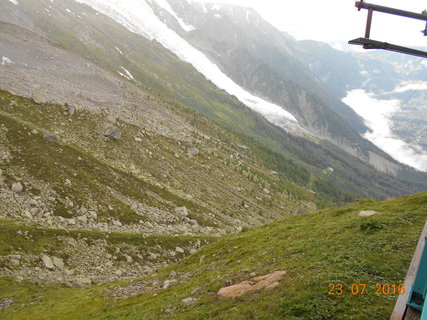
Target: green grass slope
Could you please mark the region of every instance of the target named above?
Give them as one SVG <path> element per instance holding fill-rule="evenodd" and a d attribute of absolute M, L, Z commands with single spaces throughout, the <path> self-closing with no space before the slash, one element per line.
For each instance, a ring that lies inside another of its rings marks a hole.
<path fill-rule="evenodd" d="M 0 280 L 0 299 L 13 298 L 16 303 L 0 312 L 1 319 L 212 319 L 388 319 L 398 294 L 374 295 L 376 284 L 399 284 L 403 281 L 420 234 L 427 217 L 427 193 L 381 202 L 368 199 L 340 208 L 315 211 L 281 220 L 220 239 L 206 246 L 194 255 L 188 257 L 180 264 L 161 270 L 155 275 L 132 282 L 124 282 L 97 286 L 85 289 L 63 288 L 27 283 L 18 283 L 4 278 Z M 275 289 L 256 291 L 235 299 L 219 298 L 216 292 L 228 282 L 236 283 L 253 277 L 252 273 L 263 275 L 278 270 L 287 270 L 287 276 Z M 139 294 L 118 299 L 111 299 L 111 292 L 139 286 Z M 342 284 L 347 293 L 342 295 L 328 295 L 329 284 Z M 367 285 L 365 294 L 353 295 L 348 293 L 353 283 Z M 376 210 L 379 214 L 369 217 L 359 217 L 360 210 Z M 163 281 L 174 278 L 178 281 L 167 289 L 161 289 Z M 198 298 L 194 304 L 188 305 L 181 300 L 189 297 Z"/>

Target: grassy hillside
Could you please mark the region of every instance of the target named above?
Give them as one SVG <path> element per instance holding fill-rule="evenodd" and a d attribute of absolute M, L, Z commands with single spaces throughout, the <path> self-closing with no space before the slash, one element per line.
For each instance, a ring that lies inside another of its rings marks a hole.
<path fill-rule="evenodd" d="M 80 289 L 20 282 L 6 278 L 1 279 L 0 299 L 13 299 L 14 303 L 0 312 L 0 317 L 4 319 L 226 319 L 388 319 L 398 294 L 374 295 L 376 284 L 399 284 L 403 281 L 419 236 L 427 217 L 427 193 L 384 201 L 362 200 L 342 208 L 313 211 L 297 216 L 287 218 L 233 235 L 224 237 L 204 247 L 197 253 L 184 259 L 182 263 L 161 270 L 152 276 L 129 282 L 113 283 Z M 264 275 L 277 270 L 286 270 L 286 277 L 273 289 L 256 291 L 235 299 L 217 297 L 217 291 L 223 286 L 249 279 L 255 275 Z M 345 292 L 349 292 L 353 283 L 367 285 L 365 294 L 328 295 L 329 284 L 343 284 Z M 359 217 L 360 210 L 375 210 L 379 214 L 369 217 Z M 162 289 L 165 280 L 178 280 L 168 288 Z M 187 305 L 181 301 L 190 297 L 198 299 Z"/>

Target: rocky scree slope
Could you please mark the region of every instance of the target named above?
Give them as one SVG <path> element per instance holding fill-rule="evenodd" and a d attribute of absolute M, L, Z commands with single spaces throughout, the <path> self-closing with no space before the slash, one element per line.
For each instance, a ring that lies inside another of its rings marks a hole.
<path fill-rule="evenodd" d="M 24 280 L 56 282 L 78 285 L 109 281 L 153 272 L 157 268 L 196 251 L 206 240 L 206 236 L 217 236 L 241 230 L 243 227 L 267 222 L 287 214 L 292 214 L 314 206 L 310 201 L 298 201 L 291 193 L 311 195 L 300 187 L 284 180 L 259 164 L 249 150 L 235 141 L 226 143 L 218 138 L 224 134 L 221 129 L 191 113 L 176 111 L 175 120 L 187 123 L 187 129 L 179 128 L 181 135 L 188 130 L 188 139 L 171 138 L 102 113 L 97 113 L 72 106 L 48 103 L 43 97 L 35 95 L 31 100 L 0 91 L 0 139 L 1 143 L 0 202 L 3 232 L 11 240 L 3 246 L 1 275 Z M 153 99 L 150 104 L 161 104 Z M 110 237 L 111 232 L 120 233 Z"/>

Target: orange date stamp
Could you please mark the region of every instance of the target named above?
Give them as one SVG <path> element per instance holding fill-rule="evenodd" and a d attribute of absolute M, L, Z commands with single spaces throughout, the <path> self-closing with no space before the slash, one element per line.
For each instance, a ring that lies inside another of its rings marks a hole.
<path fill-rule="evenodd" d="M 328 295 L 379 295 L 402 295 L 406 293 L 406 289 L 404 284 L 392 284 L 384 283 L 386 284 L 377 283 L 373 286 L 368 285 L 363 283 L 354 283 L 349 286 L 345 286 L 339 283 L 337 284 L 329 284 L 328 289 Z"/>

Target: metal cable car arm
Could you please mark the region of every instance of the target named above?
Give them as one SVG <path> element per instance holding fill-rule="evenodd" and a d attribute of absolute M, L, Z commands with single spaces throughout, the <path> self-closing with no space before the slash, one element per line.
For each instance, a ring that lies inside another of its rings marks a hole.
<path fill-rule="evenodd" d="M 349 44 L 362 45 L 364 49 L 381 49 L 386 50 L 427 58 L 427 52 L 406 47 L 370 39 L 370 33 L 372 24 L 373 12 L 376 11 L 400 16 L 420 20 L 427 22 L 427 12 L 424 10 L 422 14 L 397 9 L 373 4 L 367 3 L 363 1 L 357 1 L 355 4 L 359 11 L 362 9 L 368 9 L 368 14 L 365 33 L 365 37 L 358 38 L 353 40 L 349 41 Z M 422 31 L 424 35 L 427 35 L 427 23 L 424 31 Z"/>

